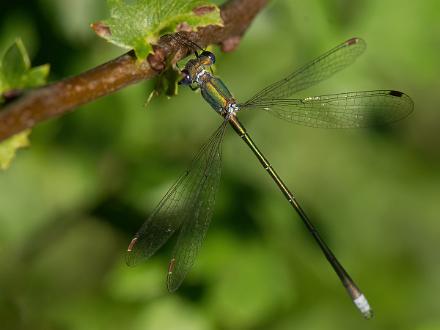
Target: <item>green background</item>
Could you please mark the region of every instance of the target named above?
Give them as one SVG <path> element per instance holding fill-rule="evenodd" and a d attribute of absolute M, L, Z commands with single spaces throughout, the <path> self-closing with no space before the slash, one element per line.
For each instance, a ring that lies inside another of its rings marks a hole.
<path fill-rule="evenodd" d="M 124 251 L 135 232 L 221 120 L 197 94 L 185 88 L 174 99 L 156 98 L 148 107 L 144 106 L 153 82 L 141 83 L 87 105 L 63 117 L 36 126 L 31 136 L 31 147 L 20 152 L 8 171 L 0 173 L 0 328 L 5 329 L 393 329 L 440 330 L 440 221 L 440 78 L 440 3 L 436 1 L 284 1 L 273 1 L 255 20 L 235 52 L 223 54 L 216 48 L 218 73 L 238 99 L 244 101 L 258 90 L 350 37 L 361 36 L 369 43 L 366 53 L 349 69 L 304 94 L 309 95 L 341 91 L 396 89 L 411 95 L 416 109 L 408 118 L 387 128 L 349 130 L 315 129 L 293 125 L 257 111 L 239 115 L 256 142 L 298 198 L 340 260 L 365 293 L 376 313 L 374 320 L 365 321 L 351 303 L 333 271 L 273 183 L 241 140 L 229 129 L 223 145 L 223 172 L 212 224 L 193 269 L 177 293 L 168 294 L 164 285 L 171 243 L 140 267 L 128 268 L 124 261 Z M 0 51 L 21 35 L 35 65 L 51 63 L 51 81 L 80 73 L 124 53 L 94 35 L 88 24 L 108 16 L 105 1 L 75 0 L 3 1 L 0 7 Z"/>

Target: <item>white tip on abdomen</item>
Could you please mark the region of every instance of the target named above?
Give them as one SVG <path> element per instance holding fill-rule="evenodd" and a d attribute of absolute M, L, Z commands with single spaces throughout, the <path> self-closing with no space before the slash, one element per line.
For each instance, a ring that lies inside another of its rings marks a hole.
<path fill-rule="evenodd" d="M 362 293 L 359 297 L 353 300 L 356 306 L 364 316 L 364 317 L 368 319 L 372 317 L 373 316 L 373 312 L 367 300 L 363 294 Z"/>

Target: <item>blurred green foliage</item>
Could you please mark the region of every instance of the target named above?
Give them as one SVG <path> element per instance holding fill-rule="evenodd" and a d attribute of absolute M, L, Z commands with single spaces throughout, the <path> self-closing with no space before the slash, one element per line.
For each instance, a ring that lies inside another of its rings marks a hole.
<path fill-rule="evenodd" d="M 219 118 L 197 94 L 183 89 L 176 98 L 154 98 L 146 110 L 143 106 L 154 83 L 139 84 L 87 105 L 70 114 L 35 127 L 31 136 L 31 147 L 17 157 L 9 170 L 0 174 L 0 328 L 5 329 L 385 329 L 440 330 L 438 294 L 440 287 L 440 264 L 438 255 L 440 236 L 440 137 L 440 82 L 438 78 L 440 47 L 440 2 L 431 0 L 417 2 L 341 0 L 273 1 L 254 22 L 235 52 L 224 54 L 217 50 L 217 71 L 239 100 L 244 100 L 263 87 L 352 36 L 364 37 L 370 48 L 356 64 L 305 94 L 392 88 L 409 94 L 416 104 L 413 115 L 390 127 L 372 130 L 326 130 L 294 126 L 261 113 L 244 113 L 240 116 L 257 143 L 300 200 L 337 255 L 362 288 L 376 312 L 376 318 L 366 322 L 355 309 L 334 274 L 290 208 L 244 144 L 232 133 L 227 133 L 223 149 L 223 175 L 212 224 L 194 268 L 176 294 L 166 293 L 165 278 L 171 243 L 144 265 L 134 268 L 125 267 L 124 252 L 130 239 L 174 180 L 186 168 L 197 149 L 218 125 Z M 50 63 L 52 81 L 87 70 L 119 55 L 119 50 L 96 37 L 88 24 L 107 15 L 105 1 L 4 1 L 0 6 L 0 52 L 20 35 L 29 48 L 33 65 Z"/>
<path fill-rule="evenodd" d="M 23 89 L 41 86 L 46 83 L 46 80 L 49 73 L 49 65 L 42 65 L 37 67 L 31 68 L 31 64 L 25 47 L 21 39 L 17 39 L 13 44 L 9 46 L 0 60 L 0 94 L 15 89 Z"/>

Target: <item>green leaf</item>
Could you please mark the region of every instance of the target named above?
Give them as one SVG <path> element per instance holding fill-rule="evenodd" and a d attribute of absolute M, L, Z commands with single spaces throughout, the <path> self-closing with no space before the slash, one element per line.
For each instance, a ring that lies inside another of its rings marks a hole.
<path fill-rule="evenodd" d="M 32 130 L 26 130 L 22 132 L 15 135 L 0 143 L 0 170 L 6 170 L 9 166 L 16 153 L 17 149 L 29 146 L 29 141 L 28 137 L 31 131 Z"/>
<path fill-rule="evenodd" d="M 49 65 L 44 65 L 33 68 L 31 66 L 29 58 L 25 48 L 21 40 L 17 39 L 13 45 L 7 50 L 0 62 L 0 95 L 10 90 L 30 88 L 37 87 L 45 84 L 49 71 Z"/>
<path fill-rule="evenodd" d="M 0 105 L 2 101 L 1 97 L 12 91 L 36 87 L 45 84 L 49 71 L 49 65 L 44 65 L 33 68 L 31 66 L 28 54 L 21 40 L 17 39 L 0 60 Z M 4 170 L 8 168 L 18 149 L 29 145 L 28 137 L 31 130 L 27 130 L 13 136 L 6 140 L 0 143 L 0 169 Z"/>
<path fill-rule="evenodd" d="M 92 24 L 92 27 L 98 35 L 112 43 L 127 49 L 134 49 L 138 59 L 142 59 L 146 58 L 148 54 L 152 52 L 152 44 L 156 43 L 160 36 L 164 34 L 182 30 L 191 31 L 203 26 L 212 25 L 222 25 L 219 8 L 205 0 L 135 0 L 128 3 L 124 0 L 108 0 L 108 4 L 110 8 L 111 17 L 105 21 Z"/>

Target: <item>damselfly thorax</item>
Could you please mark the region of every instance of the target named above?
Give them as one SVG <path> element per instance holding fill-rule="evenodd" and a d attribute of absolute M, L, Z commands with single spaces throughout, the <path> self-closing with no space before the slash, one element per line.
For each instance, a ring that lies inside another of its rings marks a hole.
<path fill-rule="evenodd" d="M 208 51 L 204 51 L 194 59 L 189 60 L 182 71 L 183 79 L 178 83 L 188 85 L 193 89 L 200 88 L 202 96 L 215 111 L 224 117 L 227 117 L 236 112 L 238 109 L 236 101 L 229 90 L 220 78 L 216 77 L 209 71 L 211 67 L 215 62 L 215 58 L 214 54 Z"/>

